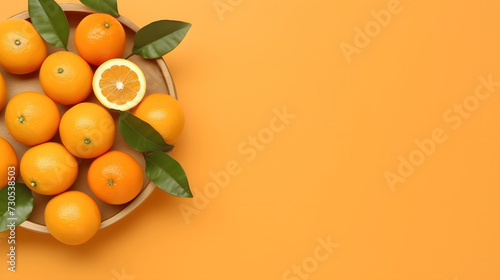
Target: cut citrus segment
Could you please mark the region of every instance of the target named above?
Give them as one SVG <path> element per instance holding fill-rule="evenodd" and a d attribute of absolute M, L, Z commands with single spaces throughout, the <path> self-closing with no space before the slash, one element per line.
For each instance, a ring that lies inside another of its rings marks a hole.
<path fill-rule="evenodd" d="M 93 88 L 96 96 L 105 107 L 122 111 L 126 111 L 136 106 L 144 97 L 146 89 L 146 82 L 145 77 L 142 71 L 137 65 L 130 61 L 123 59 L 111 59 L 101 65 L 95 72 L 93 80 Z"/>

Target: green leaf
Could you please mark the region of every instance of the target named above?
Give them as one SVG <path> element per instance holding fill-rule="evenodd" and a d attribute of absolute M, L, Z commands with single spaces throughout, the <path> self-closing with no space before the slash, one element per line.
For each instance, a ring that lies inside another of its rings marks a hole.
<path fill-rule="evenodd" d="M 167 154 L 163 152 L 154 152 L 144 157 L 146 160 L 146 173 L 149 178 L 154 183 L 162 190 L 170 194 L 175 196 L 192 198 L 193 196 L 190 189 L 186 174 L 181 165 L 177 161 Z"/>
<path fill-rule="evenodd" d="M 2 231 L 9 230 L 11 222 L 14 222 L 15 226 L 19 225 L 27 219 L 31 213 L 33 209 L 33 198 L 31 190 L 24 184 L 15 184 L 15 186 L 6 186 L 0 189 L 0 232 Z M 15 201 L 15 204 L 11 203 Z"/>
<path fill-rule="evenodd" d="M 81 0 L 79 1 L 88 7 L 93 9 L 99 12 L 104 13 L 110 14 L 117 17 L 120 16 L 117 5 L 117 0 Z"/>
<path fill-rule="evenodd" d="M 70 32 L 69 24 L 65 14 L 60 6 L 53 0 L 29 0 L 28 3 L 29 11 L 29 15 L 34 26 L 43 39 L 48 43 L 54 46 L 66 49 L 67 50 L 68 41 Z"/>
<path fill-rule="evenodd" d="M 174 146 L 167 144 L 161 135 L 150 125 L 129 112 L 120 111 L 119 126 L 120 133 L 129 146 L 140 152 L 165 151 L 173 150 Z"/>
<path fill-rule="evenodd" d="M 134 41 L 133 53 L 130 56 L 137 54 L 147 59 L 154 59 L 162 57 L 177 47 L 184 38 L 191 26 L 191 24 L 186 22 L 166 20 L 160 20 L 152 23 L 139 30 L 135 36 Z"/>

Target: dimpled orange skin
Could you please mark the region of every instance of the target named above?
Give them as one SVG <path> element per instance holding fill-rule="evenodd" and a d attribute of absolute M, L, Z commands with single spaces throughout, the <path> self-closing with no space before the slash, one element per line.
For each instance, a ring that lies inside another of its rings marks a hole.
<path fill-rule="evenodd" d="M 92 198 L 86 194 L 78 191 L 70 191 L 61 194 L 51 199 L 45 209 L 45 223 L 51 235 L 59 241 L 68 245 L 79 245 L 84 243 L 91 239 L 97 232 L 101 223 L 101 214 L 98 206 Z"/>
<path fill-rule="evenodd" d="M 65 191 L 72 186 L 76 179 L 78 174 L 78 164 L 74 156 L 69 153 L 65 147 L 58 143 L 49 142 L 33 147 L 26 151 L 21 160 L 20 167 L 20 172 L 24 182 L 32 191 L 44 195 L 55 195 Z"/>
<path fill-rule="evenodd" d="M 126 34 L 124 29 L 120 22 L 110 15 L 96 13 L 85 17 L 78 25 L 75 32 L 75 45 L 78 52 L 88 63 L 98 66 L 110 59 L 122 57 L 125 48 L 126 40 Z"/>
<path fill-rule="evenodd" d="M 123 204 L 129 202 L 137 196 L 141 190 L 143 185 L 143 171 L 139 163 L 129 155 L 120 151 L 111 151 L 96 159 L 90 166 L 87 177 L 89 186 L 94 194 L 101 200 L 107 203 L 117 205 Z"/>
<path fill-rule="evenodd" d="M 79 103 L 83 101 L 88 97 L 92 90 L 93 71 L 87 62 L 79 56 L 70 52 L 62 51 L 50 55 L 44 62 L 41 67 L 39 75 L 40 82 L 44 93 L 57 103 L 64 105 L 71 105 Z"/>
<path fill-rule="evenodd" d="M 37 145 L 48 141 L 56 135 L 59 126 L 60 118 L 60 113 L 58 107 L 50 98 L 43 94 L 34 92 L 26 92 L 15 95 L 6 106 L 5 119 L 7 127 L 11 135 L 20 143 L 31 146 Z"/>
<path fill-rule="evenodd" d="M 7 71 L 14 74 L 27 74 L 38 70 L 47 56 L 47 48 L 44 41 L 30 22 L 20 19 L 8 19 L 0 23 L 0 65 Z"/>
<path fill-rule="evenodd" d="M 140 104 L 135 109 L 132 113 L 155 128 L 163 137 L 167 143 L 172 144 L 176 141 L 181 134 L 184 128 L 185 122 L 183 111 L 177 100 L 173 97 L 166 94 L 157 93 L 146 96 Z"/>
<path fill-rule="evenodd" d="M 7 93 L 6 82 L 2 74 L 0 72 L 0 111 L 2 110 L 6 103 L 7 99 Z"/>
<path fill-rule="evenodd" d="M 12 146 L 8 141 L 1 137 L 0 138 L 0 189 L 8 184 L 9 180 L 9 171 L 14 171 L 17 176 L 19 171 L 18 166 L 18 158 L 15 151 Z M 14 170 L 8 169 L 14 166 Z"/>
<path fill-rule="evenodd" d="M 113 145 L 115 138 L 115 123 L 110 113 L 102 107 L 93 103 L 84 102 L 76 105 L 67 111 L 62 117 L 59 130 L 61 139 L 63 144 L 71 153 L 77 157 L 87 159 L 95 158 L 107 152 Z"/>

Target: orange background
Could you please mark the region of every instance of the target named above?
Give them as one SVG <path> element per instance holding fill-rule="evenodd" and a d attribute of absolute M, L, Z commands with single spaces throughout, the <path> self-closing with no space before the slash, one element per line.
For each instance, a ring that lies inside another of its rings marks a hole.
<path fill-rule="evenodd" d="M 500 82 L 500 3 L 495 0 L 466 1 L 462 0 L 419 1 L 401 0 L 399 10 L 383 28 L 376 29 L 371 11 L 379 11 L 396 2 L 389 0 L 313 0 L 309 1 L 183 0 L 118 0 L 121 14 L 141 26 L 158 19 L 175 19 L 191 22 L 193 27 L 180 47 L 165 57 L 174 78 L 187 121 L 186 129 L 173 154 L 186 169 L 193 191 L 203 195 L 206 186 L 214 182 L 210 174 L 225 170 L 228 163 L 240 163 L 239 173 L 231 175 L 229 184 L 206 201 L 175 198 L 158 190 L 133 213 L 118 223 L 101 231 L 87 244 L 76 247 L 65 246 L 49 236 L 18 229 L 18 272 L 12 273 L 0 268 L 0 279 L 163 279 L 190 280 L 243 279 L 438 280 L 500 280 L 500 164 L 500 97 L 495 92 L 475 105 L 473 97 L 481 75 Z M 421 155 L 415 142 L 430 137 L 435 129 L 441 129 L 446 140 L 435 147 L 404 180 L 391 188 L 385 178 L 386 171 L 398 175 L 401 158 Z M 247 138 L 268 132 L 275 111 L 284 109 L 296 116 L 251 158 L 237 148 L 249 149 Z M 355 45 L 356 27 L 364 29 L 367 24 L 373 37 L 347 59 L 340 48 L 346 44 Z M 5 18 L 27 9 L 27 1 L 0 0 L 0 18 Z M 457 113 L 452 112 L 453 122 L 443 116 L 466 99 L 475 109 L 457 120 Z M 320 242 L 329 238 L 339 246 L 331 251 L 321 250 L 322 261 L 317 261 Z M 220 1 L 234 6 L 220 17 L 213 6 Z M 307 274 L 296 275 L 287 272 L 295 265 L 307 267 Z M 197 212 L 186 220 L 180 206 Z M 0 240 L 0 253 L 6 254 L 5 233 Z"/>

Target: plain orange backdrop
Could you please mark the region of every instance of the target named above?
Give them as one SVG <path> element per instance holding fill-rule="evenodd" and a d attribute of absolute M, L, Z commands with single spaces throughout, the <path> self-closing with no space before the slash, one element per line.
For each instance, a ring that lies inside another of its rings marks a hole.
<path fill-rule="evenodd" d="M 164 279 L 187 280 L 303 279 L 322 280 L 500 280 L 500 135 L 500 96 L 495 93 L 475 106 L 456 130 L 443 116 L 458 103 L 471 102 L 481 76 L 500 82 L 500 3 L 495 0 L 400 1 L 398 14 L 379 13 L 396 0 L 270 0 L 266 1 L 228 0 L 118 0 L 121 14 L 142 26 L 159 19 L 177 19 L 194 24 L 180 47 L 165 57 L 176 84 L 180 101 L 186 115 L 186 128 L 173 154 L 186 169 L 193 190 L 204 195 L 207 189 L 211 198 L 193 201 L 170 196 L 158 190 L 139 208 L 120 222 L 101 231 L 87 244 L 75 247 L 63 245 L 51 237 L 18 229 L 17 273 L 8 273 L 6 264 L 0 266 L 0 279 L 149 280 Z M 397 175 L 401 160 L 418 153 L 417 141 L 429 138 L 435 129 L 442 129 L 446 136 L 412 172 L 391 188 L 385 178 L 387 171 Z M 0 18 L 4 19 L 27 9 L 27 0 L 0 0 Z M 225 189 L 215 188 L 212 175 L 226 169 L 234 170 Z M 276 127 L 275 114 L 285 109 L 295 117 L 284 126 Z M 265 145 L 250 149 L 249 137 L 260 136 L 267 141 Z M 0 239 L 0 260 L 6 260 L 6 241 L 4 233 Z M 318 251 L 328 237 L 336 249 Z M 180 209 L 194 211 L 188 221 Z M 341 48 L 348 45 L 352 53 L 346 56 Z M 373 21 L 376 14 L 385 26 Z"/>

